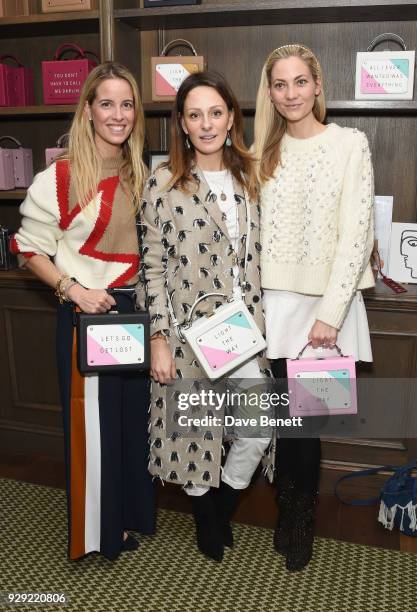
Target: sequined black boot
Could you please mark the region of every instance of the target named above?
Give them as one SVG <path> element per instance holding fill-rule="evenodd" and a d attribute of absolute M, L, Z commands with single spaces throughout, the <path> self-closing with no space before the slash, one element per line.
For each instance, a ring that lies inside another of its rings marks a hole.
<path fill-rule="evenodd" d="M 312 558 L 314 537 L 314 525 L 318 495 L 316 492 L 308 494 L 296 490 L 292 507 L 293 519 L 292 526 L 286 558 L 286 567 L 288 571 L 299 571 L 306 567 Z"/>
<path fill-rule="evenodd" d="M 224 545 L 228 547 L 233 547 L 233 533 L 230 521 L 236 509 L 241 491 L 238 489 L 234 489 L 224 482 L 222 480 L 215 496 L 215 502 L 217 513 L 218 521 Z"/>
<path fill-rule="evenodd" d="M 211 488 L 208 492 L 200 496 L 191 496 L 192 505 L 196 528 L 197 546 L 202 553 L 209 558 L 219 562 L 223 560 L 223 545 L 221 532 L 218 522 L 215 504 Z"/>
<path fill-rule="evenodd" d="M 292 508 L 295 489 L 293 480 L 287 475 L 278 474 L 277 481 L 277 501 L 279 514 L 274 533 L 273 541 L 276 552 L 285 556 L 288 551 L 292 524 L 293 508 Z"/>

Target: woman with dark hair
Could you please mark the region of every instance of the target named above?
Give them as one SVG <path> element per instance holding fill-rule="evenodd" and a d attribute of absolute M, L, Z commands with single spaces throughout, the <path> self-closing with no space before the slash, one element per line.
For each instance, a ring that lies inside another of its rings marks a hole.
<path fill-rule="evenodd" d="M 242 296 L 260 329 L 264 326 L 259 284 L 259 212 L 257 204 L 256 181 L 252 159 L 243 142 L 242 116 L 235 97 L 225 79 L 215 72 L 202 72 L 190 76 L 182 83 L 176 98 L 171 121 L 171 144 L 168 162 L 157 169 L 145 188 L 142 212 L 144 226 L 143 251 L 144 274 L 151 317 L 151 374 L 154 381 L 152 387 L 150 472 L 164 480 L 183 484 L 192 501 L 199 549 L 207 556 L 218 561 L 223 558 L 223 545 L 232 546 L 233 538 L 229 521 L 235 508 L 240 490 L 246 488 L 270 441 L 269 432 L 258 431 L 259 437 L 234 437 L 220 478 L 222 440 L 210 427 L 186 435 L 174 418 L 174 430 L 166 431 L 170 413 L 168 383 L 177 377 L 192 382 L 205 377 L 190 347 L 180 342 L 173 330 L 174 317 L 182 324 L 195 300 L 204 294 L 221 292 L 229 298 Z M 257 356 L 234 371 L 227 379 L 262 379 L 267 373 L 267 362 L 262 354 Z M 214 306 L 208 299 L 199 303 L 197 316 L 204 316 Z M 244 270 L 248 211 L 251 228 L 248 249 L 246 274 Z M 214 494 L 212 488 L 220 486 L 218 494 Z"/>
<path fill-rule="evenodd" d="M 58 299 L 57 342 L 58 371 L 64 420 L 68 515 L 68 550 L 70 559 L 77 559 L 92 551 L 114 560 L 120 552 L 138 549 L 138 542 L 127 530 L 150 534 L 155 531 L 155 510 L 154 489 L 147 467 L 148 447 L 147 424 L 149 397 L 148 375 L 128 372 L 82 376 L 77 369 L 74 327 L 75 311 L 98 314 L 114 308 L 123 313 L 134 311 L 135 286 L 138 279 L 139 257 L 136 216 L 146 174 L 142 158 L 144 135 L 144 117 L 137 84 L 132 74 L 122 64 L 107 62 L 93 69 L 84 84 L 70 131 L 68 150 L 55 162 L 36 176 L 21 207 L 22 225 L 12 241 L 21 263 L 46 284 L 53 288 Z"/>

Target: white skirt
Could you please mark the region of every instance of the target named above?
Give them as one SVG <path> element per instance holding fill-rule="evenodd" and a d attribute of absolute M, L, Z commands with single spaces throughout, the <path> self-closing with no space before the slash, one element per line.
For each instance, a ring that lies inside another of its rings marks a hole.
<path fill-rule="evenodd" d="M 289 358 L 294 359 L 308 341 L 308 335 L 316 319 L 316 313 L 319 307 L 321 297 L 279 290 L 265 290 L 263 299 L 266 322 L 267 355 L 268 359 Z M 354 357 L 356 361 L 372 362 L 372 354 L 366 310 L 361 292 L 357 291 L 354 297 L 342 327 L 339 331 L 336 342 L 344 355 Z M 315 350 L 320 352 L 320 356 L 336 355 L 334 351 L 322 348 Z M 308 356 L 308 352 L 313 350 L 309 348 L 305 351 L 304 356 Z"/>

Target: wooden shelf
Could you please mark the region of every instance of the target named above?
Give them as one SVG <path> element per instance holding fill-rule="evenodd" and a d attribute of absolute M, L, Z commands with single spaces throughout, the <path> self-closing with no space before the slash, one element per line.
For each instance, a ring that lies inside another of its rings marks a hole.
<path fill-rule="evenodd" d="M 350 114 L 348 113 L 367 115 L 365 114 L 408 115 L 417 115 L 417 101 L 399 101 L 395 100 L 391 101 L 375 100 L 330 100 L 326 102 L 327 111 L 332 114 Z"/>
<path fill-rule="evenodd" d="M 147 30 L 161 28 L 227 27 L 299 23 L 324 23 L 399 20 L 417 20 L 417 3 L 413 0 L 300 0 L 296 2 L 292 0 L 258 0 L 254 2 L 246 1 L 222 4 L 209 3 L 195 6 L 177 6 L 146 9 L 121 9 L 114 12 L 115 17 L 138 29 Z"/>
<path fill-rule="evenodd" d="M 27 190 L 25 189 L 14 189 L 16 190 L 2 191 L 0 189 L 0 200 L 22 200 L 25 198 Z"/>
<path fill-rule="evenodd" d="M 61 116 L 67 116 L 73 114 L 76 109 L 76 105 L 36 105 L 38 106 L 14 107 L 0 107 L 0 118 L 16 117 L 18 118 L 22 117 L 26 118 L 35 117 L 43 118 Z"/>
<path fill-rule="evenodd" d="M 0 34 L 1 38 L 12 38 L 61 35 L 74 32 L 81 33 L 86 33 L 99 32 L 99 10 L 91 11 L 80 11 L 64 13 L 58 13 L 42 14 L 7 17 L 0 18 Z"/>
<path fill-rule="evenodd" d="M 51 289 L 34 276 L 29 270 L 23 269 L 16 266 L 9 270 L 0 270 L 0 289 L 12 289 L 19 287 L 35 290 L 39 291 L 39 290 L 51 292 Z"/>
<path fill-rule="evenodd" d="M 374 288 L 367 289 L 363 291 L 363 295 L 366 306 L 375 310 L 387 310 L 415 312 L 417 304 L 417 284 L 411 283 L 400 283 L 407 289 L 407 293 L 396 294 L 380 280 L 378 279 Z"/>
<path fill-rule="evenodd" d="M 385 101 L 339 100 L 330 100 L 326 102 L 328 114 L 360 114 L 413 115 L 417 115 L 417 101 Z M 170 116 L 173 104 L 172 102 L 154 102 L 143 104 L 146 116 Z M 255 102 L 250 101 L 248 102 L 244 101 L 239 104 L 244 115 L 254 115 L 255 111 Z"/>

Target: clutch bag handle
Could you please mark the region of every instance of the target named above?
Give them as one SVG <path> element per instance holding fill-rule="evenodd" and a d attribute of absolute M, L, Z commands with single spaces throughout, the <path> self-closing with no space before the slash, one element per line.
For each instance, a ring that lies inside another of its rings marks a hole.
<path fill-rule="evenodd" d="M 208 298 L 215 297 L 219 297 L 225 299 L 227 302 L 228 298 L 226 294 L 224 294 L 213 292 L 211 293 L 208 293 L 202 296 L 196 300 L 195 301 L 192 306 L 185 322 L 184 325 L 187 326 L 191 324 L 193 315 L 196 308 L 198 304 Z"/>
<path fill-rule="evenodd" d="M 182 327 L 187 327 L 191 324 L 193 315 L 196 307 L 201 302 L 208 298 L 215 297 L 224 299 L 228 300 L 227 294 L 214 293 L 208 293 L 195 300 L 192 306 L 185 322 L 180 324 L 175 315 L 172 303 L 172 297 L 174 291 L 169 295 L 167 291 L 167 298 L 168 308 L 173 328 L 176 335 L 179 340 L 184 344 L 187 341 L 182 333 Z"/>
<path fill-rule="evenodd" d="M 407 50 L 406 43 L 402 37 L 394 33 L 382 33 L 374 38 L 369 45 L 367 49 L 367 52 L 373 51 L 375 47 L 379 44 L 384 41 L 392 41 L 398 43 L 402 48 L 405 52 Z"/>
<path fill-rule="evenodd" d="M 2 62 L 6 59 L 10 59 L 14 61 L 15 61 L 18 66 L 19 67 L 23 67 L 23 65 L 21 61 L 13 55 L 11 54 L 5 54 L 0 56 L 0 62 Z"/>
<path fill-rule="evenodd" d="M 85 52 L 81 47 L 74 43 L 62 43 L 56 50 L 53 59 L 55 61 L 59 60 L 62 55 L 68 51 L 71 50 L 77 53 L 78 57 L 85 58 Z"/>
<path fill-rule="evenodd" d="M 188 41 L 184 39 L 180 38 L 171 41 L 165 45 L 161 53 L 161 56 L 166 56 L 170 50 L 178 46 L 184 46 L 189 48 L 192 52 L 194 56 L 197 56 L 197 53 L 195 47 Z"/>
<path fill-rule="evenodd" d="M 308 341 L 299 353 L 295 359 L 295 360 L 299 360 L 307 347 L 310 345 L 311 345 L 311 341 Z M 344 356 L 341 350 L 336 343 L 331 349 L 333 349 L 333 348 L 337 351 L 338 355 L 342 357 Z"/>
<path fill-rule="evenodd" d="M 66 134 L 63 134 L 58 138 L 56 142 L 56 146 L 59 148 L 65 148 L 67 147 L 63 144 L 68 141 L 69 137 L 69 133 L 64 133 Z"/>
<path fill-rule="evenodd" d="M 0 137 L 0 142 L 3 140 L 7 139 L 13 141 L 20 149 L 22 146 L 22 144 L 15 138 L 11 136 L 5 135 Z"/>

